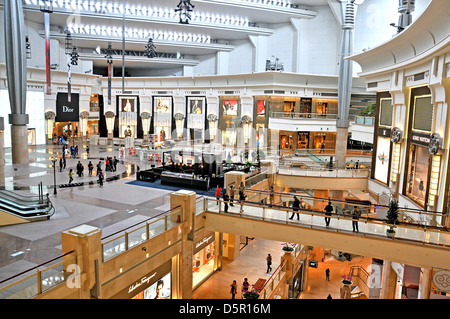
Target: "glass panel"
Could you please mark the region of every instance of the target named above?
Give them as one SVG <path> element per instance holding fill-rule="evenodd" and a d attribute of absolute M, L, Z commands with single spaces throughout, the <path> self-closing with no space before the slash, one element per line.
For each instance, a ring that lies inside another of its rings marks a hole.
<path fill-rule="evenodd" d="M 125 236 L 122 236 L 118 238 L 107 243 L 103 245 L 103 249 L 104 259 L 105 261 L 111 258 L 116 256 L 121 253 L 125 251 Z"/>
<path fill-rule="evenodd" d="M 380 102 L 380 122 L 379 124 L 383 126 L 392 126 L 392 117 L 393 111 L 392 100 L 390 99 L 381 99 Z"/>
<path fill-rule="evenodd" d="M 47 290 L 52 288 L 61 283 L 65 281 L 64 274 L 64 270 L 63 268 L 64 264 L 60 264 L 50 269 L 45 270 L 41 272 L 41 276 L 42 290 L 44 292 Z"/>
<path fill-rule="evenodd" d="M 38 295 L 37 278 L 38 276 L 34 275 L 14 285 L 1 291 L 0 292 L 0 299 L 29 299 L 33 298 Z M 16 280 L 18 279 L 13 279 Z"/>
<path fill-rule="evenodd" d="M 139 244 L 147 240 L 146 228 L 145 226 L 138 229 L 128 233 L 128 247 L 130 248 Z"/>
<path fill-rule="evenodd" d="M 431 131 L 433 116 L 433 105 L 431 101 L 431 96 L 420 96 L 415 98 L 414 112 L 413 125 L 413 129 L 417 130 L 426 131 Z"/>

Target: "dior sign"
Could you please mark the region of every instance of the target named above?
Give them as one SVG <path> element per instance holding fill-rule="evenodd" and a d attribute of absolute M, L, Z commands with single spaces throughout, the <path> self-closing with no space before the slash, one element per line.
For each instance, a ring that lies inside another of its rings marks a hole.
<path fill-rule="evenodd" d="M 55 122 L 79 122 L 79 93 L 72 93 L 70 103 L 68 100 L 68 93 L 58 93 L 56 103 L 56 113 Z"/>

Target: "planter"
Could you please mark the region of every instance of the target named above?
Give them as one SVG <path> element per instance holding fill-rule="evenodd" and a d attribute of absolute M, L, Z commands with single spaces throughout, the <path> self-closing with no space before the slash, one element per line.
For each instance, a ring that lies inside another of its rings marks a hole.
<path fill-rule="evenodd" d="M 354 283 L 352 281 L 346 280 L 342 280 L 341 283 L 345 286 L 350 286 Z"/>
<path fill-rule="evenodd" d="M 246 299 L 259 299 L 259 294 L 258 294 L 254 292 L 247 292 L 243 294 L 243 298 Z"/>
<path fill-rule="evenodd" d="M 387 237 L 392 238 L 394 238 L 395 234 L 395 231 L 390 231 L 388 230 L 386 231 Z"/>

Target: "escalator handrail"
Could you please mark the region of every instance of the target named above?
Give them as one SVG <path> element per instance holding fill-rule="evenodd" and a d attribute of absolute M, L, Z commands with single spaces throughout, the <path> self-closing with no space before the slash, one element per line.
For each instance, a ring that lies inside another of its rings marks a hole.
<path fill-rule="evenodd" d="M 47 201 L 43 203 L 38 203 L 28 204 L 20 203 L 12 201 L 8 201 L 3 198 L 0 198 L 0 206 L 16 207 L 17 209 L 28 210 L 34 210 L 49 206 L 47 205 L 50 203 Z"/>
<path fill-rule="evenodd" d="M 39 196 L 33 195 L 25 195 L 17 193 L 7 190 L 0 190 L 0 196 L 3 194 L 17 199 L 24 200 L 34 201 L 38 201 L 40 200 Z M 18 198 L 19 197 L 21 198 Z"/>

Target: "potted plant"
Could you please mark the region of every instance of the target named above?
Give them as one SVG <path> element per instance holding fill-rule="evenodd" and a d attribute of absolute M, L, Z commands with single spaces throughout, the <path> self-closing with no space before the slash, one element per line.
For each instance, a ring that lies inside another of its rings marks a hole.
<path fill-rule="evenodd" d="M 343 280 L 341 282 L 342 284 L 347 285 L 352 285 L 351 276 L 349 275 L 346 275 L 342 276 Z"/>
<path fill-rule="evenodd" d="M 251 291 L 248 291 L 243 294 L 244 299 L 257 299 L 259 298 L 259 294 L 255 291 L 254 290 L 253 288 Z"/>
<path fill-rule="evenodd" d="M 283 244 L 282 250 L 286 252 L 290 252 L 294 251 L 294 246 L 295 248 L 296 244 L 290 243 L 283 243 L 282 246 Z"/>
<path fill-rule="evenodd" d="M 391 238 L 393 238 L 395 234 L 395 230 L 394 229 L 396 223 L 397 225 L 398 221 L 399 210 L 398 201 L 396 200 L 391 200 L 389 204 L 388 212 L 386 217 L 388 221 L 389 227 L 387 230 L 387 236 Z"/>

